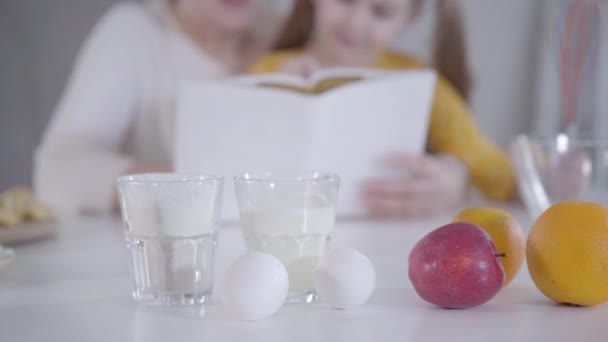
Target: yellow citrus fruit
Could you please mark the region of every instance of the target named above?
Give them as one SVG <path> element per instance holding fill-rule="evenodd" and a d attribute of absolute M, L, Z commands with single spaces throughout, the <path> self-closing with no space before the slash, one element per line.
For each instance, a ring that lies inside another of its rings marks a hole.
<path fill-rule="evenodd" d="M 474 224 L 480 227 L 490 235 L 496 246 L 498 253 L 505 253 L 507 257 L 501 258 L 502 265 L 505 271 L 505 279 L 504 286 L 512 281 L 518 273 L 523 263 L 525 255 L 525 235 L 519 223 L 508 212 L 498 209 L 481 207 L 467 209 L 461 212 L 454 220 L 454 222 L 466 222 Z"/>
<path fill-rule="evenodd" d="M 608 208 L 597 204 L 585 203 L 565 202 L 554 205 L 542 214 L 534 224 L 529 234 L 527 243 L 526 252 L 528 268 L 531 276 L 538 289 L 547 297 L 559 303 L 587 306 L 597 305 L 608 301 Z"/>

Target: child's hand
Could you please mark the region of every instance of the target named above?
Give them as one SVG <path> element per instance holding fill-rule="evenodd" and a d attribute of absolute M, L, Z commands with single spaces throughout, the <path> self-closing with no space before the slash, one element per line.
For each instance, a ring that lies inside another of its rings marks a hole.
<path fill-rule="evenodd" d="M 369 212 L 373 217 L 391 219 L 418 216 L 431 215 L 456 205 L 463 200 L 466 194 L 469 182 L 468 171 L 465 165 L 453 157 L 445 156 L 413 156 L 399 155 L 389 159 L 387 165 L 391 168 L 404 173 L 404 177 L 372 180 L 363 186 L 363 196 L 364 202 Z"/>
<path fill-rule="evenodd" d="M 319 61 L 314 57 L 308 54 L 304 54 L 296 58 L 285 64 L 279 71 L 286 73 L 294 74 L 305 77 L 309 77 L 317 71 L 321 69 L 321 65 Z"/>

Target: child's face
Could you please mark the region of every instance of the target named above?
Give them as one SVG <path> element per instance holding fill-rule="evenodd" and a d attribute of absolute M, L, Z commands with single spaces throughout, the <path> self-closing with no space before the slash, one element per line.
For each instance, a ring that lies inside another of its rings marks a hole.
<path fill-rule="evenodd" d="M 315 14 L 316 42 L 340 64 L 354 66 L 373 62 L 376 57 L 389 46 L 401 31 L 403 31 L 411 16 L 411 0 L 314 0 Z"/>
<path fill-rule="evenodd" d="M 256 12 L 259 0 L 176 0 L 177 5 L 185 12 L 198 17 L 202 20 L 207 20 L 214 23 L 223 30 L 228 31 L 240 31 L 246 29 L 251 23 Z"/>

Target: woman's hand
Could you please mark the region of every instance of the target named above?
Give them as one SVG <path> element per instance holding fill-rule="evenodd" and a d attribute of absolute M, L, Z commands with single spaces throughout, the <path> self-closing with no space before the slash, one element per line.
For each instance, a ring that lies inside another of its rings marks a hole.
<path fill-rule="evenodd" d="M 281 72 L 286 73 L 298 75 L 304 77 L 309 77 L 317 71 L 321 69 L 321 65 L 319 61 L 314 57 L 308 54 L 304 54 L 286 63 L 280 70 Z"/>
<path fill-rule="evenodd" d="M 363 185 L 363 196 L 364 202 L 369 212 L 373 217 L 387 219 L 395 219 L 409 217 L 431 215 L 454 206 L 465 198 L 469 184 L 469 177 L 467 168 L 458 160 L 449 156 L 432 156 L 428 155 L 420 156 L 397 155 L 388 159 L 387 167 L 404 174 L 402 177 L 396 177 L 372 180 Z"/>

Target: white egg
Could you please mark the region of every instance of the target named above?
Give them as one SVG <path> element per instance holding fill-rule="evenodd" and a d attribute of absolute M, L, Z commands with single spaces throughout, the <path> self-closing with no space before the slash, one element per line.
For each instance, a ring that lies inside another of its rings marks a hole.
<path fill-rule="evenodd" d="M 337 249 L 331 251 L 323 257 L 315 273 L 315 286 L 320 298 L 332 307 L 340 309 L 351 309 L 360 306 L 368 300 L 374 290 L 376 281 L 376 275 L 374 267 L 370 260 L 366 256 L 360 252 L 352 249 Z"/>
<path fill-rule="evenodd" d="M 223 304 L 231 310 L 239 319 L 247 321 L 257 321 L 273 315 L 283 304 L 287 296 L 289 284 L 287 271 L 282 263 L 272 255 L 258 252 L 251 252 L 240 257 L 229 267 L 222 284 L 221 292 Z"/>

